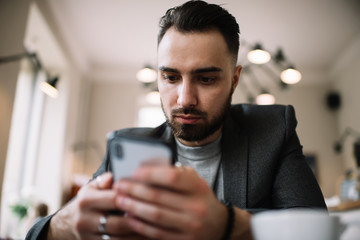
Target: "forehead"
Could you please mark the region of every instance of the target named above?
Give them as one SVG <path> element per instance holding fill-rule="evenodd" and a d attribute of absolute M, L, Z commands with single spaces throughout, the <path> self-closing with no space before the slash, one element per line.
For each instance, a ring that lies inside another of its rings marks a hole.
<path fill-rule="evenodd" d="M 211 30 L 204 32 L 180 32 L 172 27 L 165 34 L 158 47 L 158 65 L 163 66 L 190 69 L 197 67 L 205 67 L 214 66 L 223 68 L 230 64 L 231 64 L 231 56 L 228 50 L 225 40 L 219 31 L 215 30 Z"/>

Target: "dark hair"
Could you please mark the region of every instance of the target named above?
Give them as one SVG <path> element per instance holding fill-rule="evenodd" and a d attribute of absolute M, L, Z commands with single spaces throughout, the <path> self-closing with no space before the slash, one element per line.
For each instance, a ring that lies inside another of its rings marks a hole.
<path fill-rule="evenodd" d="M 177 31 L 184 32 L 202 32 L 209 31 L 214 29 L 219 31 L 225 39 L 228 49 L 236 63 L 239 49 L 239 32 L 240 34 L 239 26 L 234 17 L 226 10 L 220 6 L 215 4 L 209 4 L 203 1 L 193 1 L 195 0 L 186 2 L 182 5 L 169 9 L 161 19 L 159 24 L 160 28 L 158 36 L 158 45 L 159 45 L 163 37 L 168 29 L 173 26 L 175 27 Z"/>

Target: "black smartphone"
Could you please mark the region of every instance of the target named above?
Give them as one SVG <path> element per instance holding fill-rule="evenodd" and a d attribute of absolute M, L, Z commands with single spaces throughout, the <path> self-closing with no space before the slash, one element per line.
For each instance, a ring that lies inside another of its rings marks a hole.
<path fill-rule="evenodd" d="M 122 178 L 129 178 L 138 167 L 145 165 L 171 165 L 173 161 L 174 157 L 174 152 L 172 148 L 166 143 L 158 139 L 140 137 L 120 136 L 115 136 L 110 142 L 109 149 L 110 147 L 110 158 L 114 181 L 116 181 Z"/>

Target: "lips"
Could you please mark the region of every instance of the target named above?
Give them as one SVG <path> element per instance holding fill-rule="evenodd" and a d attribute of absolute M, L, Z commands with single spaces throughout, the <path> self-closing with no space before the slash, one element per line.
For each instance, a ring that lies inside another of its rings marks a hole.
<path fill-rule="evenodd" d="M 184 124 L 195 124 L 202 119 L 200 118 L 202 117 L 197 116 L 187 115 L 176 115 L 174 118 L 180 122 Z"/>

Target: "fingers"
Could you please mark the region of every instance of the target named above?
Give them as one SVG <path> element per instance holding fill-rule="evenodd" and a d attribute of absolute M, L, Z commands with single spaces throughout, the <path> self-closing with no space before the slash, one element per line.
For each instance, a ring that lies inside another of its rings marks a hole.
<path fill-rule="evenodd" d="M 110 212 L 117 209 L 115 201 L 117 194 L 112 188 L 112 174 L 108 172 L 97 177 L 84 187 L 79 193 L 76 200 L 79 211 L 81 213 L 77 222 L 77 227 L 80 232 L 90 235 L 109 234 L 113 236 L 125 236 L 130 234 L 134 234 L 126 219 L 122 215 L 108 214 Z M 100 219 L 106 219 L 102 226 Z"/>
<path fill-rule="evenodd" d="M 133 209 L 127 204 L 128 200 L 133 201 L 137 200 L 140 203 L 139 208 L 142 208 L 141 202 L 170 209 L 178 212 L 187 211 L 198 212 L 202 207 L 198 204 L 194 204 L 196 196 L 212 196 L 213 194 L 212 190 L 208 187 L 207 183 L 202 179 L 191 169 L 186 169 L 182 171 L 174 168 L 153 168 L 149 167 L 140 169 L 142 170 L 136 172 L 142 174 L 141 179 L 146 183 L 126 180 L 121 180 L 115 183 L 113 187 L 119 194 L 116 200 L 116 206 L 126 212 L 132 212 L 139 209 L 137 208 Z M 150 220 L 154 220 L 150 209 L 149 208 L 150 219 L 145 215 L 142 214 L 146 211 L 137 211 L 141 215 L 134 214 L 137 216 L 142 216 L 143 219 Z M 169 179 L 175 178 L 174 184 L 166 182 Z M 182 186 L 179 182 L 183 182 L 187 186 Z M 187 178 L 192 178 L 188 183 Z"/>
<path fill-rule="evenodd" d="M 183 193 L 189 192 L 188 193 L 196 191 L 196 192 L 200 192 L 207 191 L 208 187 L 204 180 L 200 179 L 200 177 L 196 174 L 195 170 L 189 167 L 185 167 L 179 168 L 168 166 L 144 166 L 146 167 L 141 167 L 135 171 L 132 177 L 133 180 L 143 182 L 148 184 L 163 187 L 174 191 L 185 192 Z"/>
<path fill-rule="evenodd" d="M 122 197 L 127 196 L 158 205 L 163 205 L 163 206 L 177 210 L 182 209 L 180 204 L 184 204 L 184 197 L 180 194 L 176 192 L 172 191 L 165 191 L 161 188 L 151 186 L 146 184 L 135 182 L 123 180 L 118 182 L 114 184 L 114 189 L 120 194 L 117 198 L 115 203 L 117 207 L 121 207 Z"/>
<path fill-rule="evenodd" d="M 174 211 L 174 209 L 159 207 L 158 205 L 150 204 L 147 202 L 140 201 L 135 199 L 123 196 L 118 198 L 118 203 L 120 208 L 129 213 L 131 213 L 131 216 L 136 216 L 136 218 L 139 218 L 148 222 L 156 223 L 158 225 L 164 228 L 167 228 L 175 230 L 179 230 L 185 227 L 183 226 L 189 227 L 189 223 L 191 223 L 191 219 L 189 217 L 185 212 L 181 211 Z"/>
<path fill-rule="evenodd" d="M 116 208 L 115 204 L 116 192 L 111 189 L 112 185 L 112 175 L 109 171 L 99 176 L 94 179 L 88 184 L 83 187 L 79 192 L 77 198 L 79 205 L 80 209 L 95 209 L 98 211 L 114 210 Z"/>
<path fill-rule="evenodd" d="M 184 239 L 191 239 L 184 234 L 180 234 L 179 232 L 173 231 L 167 231 L 158 227 L 149 224 L 134 218 L 133 218 L 129 221 L 134 230 L 135 231 L 141 234 L 146 236 L 151 239 L 169 239 L 173 240 Z"/>
<path fill-rule="evenodd" d="M 222 229 L 222 224 L 219 229 L 219 219 L 223 219 L 226 209 L 216 198 L 214 194 L 207 184 L 206 181 L 199 177 L 193 169 L 186 167 L 182 169 L 167 166 L 147 166 L 142 167 L 135 171 L 131 180 L 127 180 L 123 179 L 115 183 L 113 187 L 118 193 L 116 201 L 116 206 L 129 214 L 128 221 L 129 226 L 136 232 L 149 238 L 162 239 L 184 239 L 198 237 L 194 239 L 205 239 L 220 238 L 219 233 Z"/>
<path fill-rule="evenodd" d="M 91 234 L 85 234 L 81 236 L 81 239 L 88 240 L 100 240 L 104 239 L 104 240 L 108 239 L 113 240 L 145 240 L 148 238 L 144 238 L 144 237 L 137 234 L 134 234 L 126 236 L 117 236 L 106 234 L 101 234 L 97 235 Z"/>
<path fill-rule="evenodd" d="M 109 214 L 112 210 L 118 210 L 115 203 L 117 193 L 112 187 L 112 173 L 105 173 L 88 184 L 82 187 L 77 196 L 63 208 L 56 213 L 50 222 L 49 231 L 52 239 L 109 239 L 106 237 L 110 236 L 110 239 L 144 239 L 132 229 L 127 218 L 121 215 Z"/>
<path fill-rule="evenodd" d="M 77 227 L 81 232 L 85 232 L 88 234 L 97 235 L 104 234 L 122 236 L 126 236 L 133 233 L 127 219 L 122 216 L 116 215 L 105 215 L 101 213 L 89 213 L 84 215 L 80 222 L 82 224 Z M 100 220 L 104 218 L 104 221 Z"/>
<path fill-rule="evenodd" d="M 144 173 L 141 178 L 135 179 L 144 181 L 146 183 L 126 180 L 121 180 L 115 183 L 114 187 L 119 193 L 116 201 L 117 207 L 143 221 L 136 223 L 143 228 L 146 226 L 153 230 L 158 228 L 171 229 L 172 231 L 183 232 L 198 228 L 198 223 L 193 216 L 203 216 L 206 211 L 204 202 L 198 199 L 202 196 L 209 196 L 213 193 L 204 180 L 199 177 L 190 169 L 181 170 L 173 168 L 158 168 L 146 167 L 136 173 Z M 175 183 L 182 182 L 191 186 L 180 186 L 169 184 L 167 181 L 172 178 L 171 174 L 177 174 Z M 189 184 L 186 180 L 187 177 L 192 178 Z M 205 191 L 197 191 L 202 188 L 208 191 L 204 194 Z M 157 228 L 149 224 L 143 222 L 156 224 Z M 149 237 L 155 237 L 150 234 Z M 150 181 L 152 185 L 148 184 Z"/>

